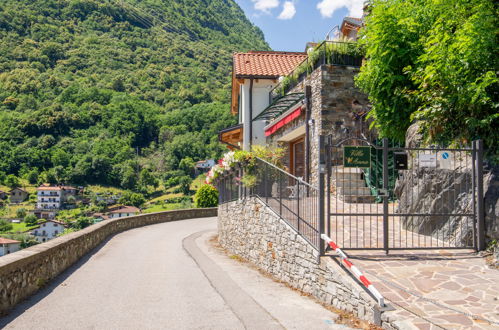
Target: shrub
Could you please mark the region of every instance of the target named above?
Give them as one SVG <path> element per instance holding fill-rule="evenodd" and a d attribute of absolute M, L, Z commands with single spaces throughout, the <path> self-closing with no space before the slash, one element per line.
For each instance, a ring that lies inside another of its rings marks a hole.
<path fill-rule="evenodd" d="M 29 214 L 25 216 L 24 221 L 25 222 L 27 226 L 33 226 L 37 224 L 38 218 L 33 214 Z"/>
<path fill-rule="evenodd" d="M 123 193 L 122 197 L 118 201 L 120 204 L 129 205 L 137 207 L 141 207 L 146 201 L 145 197 L 141 194 L 127 191 L 128 192 Z"/>
<path fill-rule="evenodd" d="M 11 223 L 6 221 L 7 220 L 0 219 L 0 232 L 7 232 L 11 230 L 12 230 L 13 227 Z"/>
<path fill-rule="evenodd" d="M 206 185 L 201 186 L 199 190 L 196 192 L 195 197 L 195 201 L 196 207 L 202 208 L 209 207 L 216 207 L 218 204 L 218 194 L 219 196 L 218 190 L 214 187 L 210 185 L 206 184 Z"/>
<path fill-rule="evenodd" d="M 26 217 L 27 212 L 26 211 L 24 208 L 20 208 L 16 210 L 16 217 L 22 219 L 25 217 Z"/>

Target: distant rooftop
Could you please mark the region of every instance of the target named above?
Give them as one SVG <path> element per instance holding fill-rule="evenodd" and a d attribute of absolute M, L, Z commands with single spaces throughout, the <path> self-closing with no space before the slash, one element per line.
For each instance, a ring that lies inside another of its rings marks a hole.
<path fill-rule="evenodd" d="M 0 237 L 0 244 L 10 244 L 21 243 L 20 241 L 8 239 L 6 238 Z"/>
<path fill-rule="evenodd" d="M 287 75 L 299 64 L 306 59 L 307 53 L 297 52 L 252 51 L 247 53 L 234 53 L 234 74 L 236 78 L 254 77 L 267 78 L 276 78 Z"/>

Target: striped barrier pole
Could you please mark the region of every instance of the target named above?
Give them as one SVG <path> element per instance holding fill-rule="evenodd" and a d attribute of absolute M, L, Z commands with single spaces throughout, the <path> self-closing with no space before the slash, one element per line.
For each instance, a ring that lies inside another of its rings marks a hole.
<path fill-rule="evenodd" d="M 337 253 L 341 260 L 341 263 L 353 273 L 358 280 L 370 291 L 377 300 L 380 307 L 385 307 L 384 298 L 374 286 L 353 263 L 349 260 L 347 255 L 326 235 L 322 233 L 321 238 Z"/>

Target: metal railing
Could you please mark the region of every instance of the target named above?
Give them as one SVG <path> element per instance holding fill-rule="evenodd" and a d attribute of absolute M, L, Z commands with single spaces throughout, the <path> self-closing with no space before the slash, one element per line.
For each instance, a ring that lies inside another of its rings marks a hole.
<path fill-rule="evenodd" d="M 268 206 L 309 243 L 316 249 L 319 250 L 321 241 L 320 236 L 320 218 L 318 205 L 320 196 L 317 188 L 273 165 L 261 159 L 257 159 L 255 169 L 250 173 L 256 177 L 256 183 L 250 187 L 245 187 L 241 180 L 243 173 L 243 169 L 239 168 L 225 175 L 218 180 L 219 197 L 219 203 L 222 204 L 246 197 L 253 196 L 258 198 Z"/>
<path fill-rule="evenodd" d="M 324 41 L 310 52 L 305 60 L 301 62 L 298 66 L 270 91 L 269 98 L 271 103 L 278 97 L 285 95 L 287 93 L 312 73 L 314 70 L 323 65 L 350 66 L 359 67 L 362 65 L 363 57 L 362 53 L 357 43 L 352 42 L 328 41 Z"/>

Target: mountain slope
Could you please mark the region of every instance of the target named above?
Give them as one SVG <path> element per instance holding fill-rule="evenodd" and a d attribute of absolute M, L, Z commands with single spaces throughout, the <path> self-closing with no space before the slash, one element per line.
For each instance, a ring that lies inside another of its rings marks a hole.
<path fill-rule="evenodd" d="M 78 183 L 95 182 L 117 185 L 127 188 L 137 188 L 138 171 L 136 149 L 151 161 L 141 160 L 139 165 L 156 172 L 176 170 L 182 158 L 190 157 L 195 160 L 215 156 L 221 151 L 215 136 L 216 130 L 234 122 L 228 113 L 230 86 L 231 56 L 233 52 L 254 49 L 268 49 L 261 32 L 246 19 L 241 9 L 231 0 L 134 0 L 122 1 L 68 0 L 4 0 L 0 9 L 0 171 L 23 176 L 43 174 L 43 179 Z M 184 110 L 195 117 L 191 123 L 176 124 L 185 114 Z"/>

